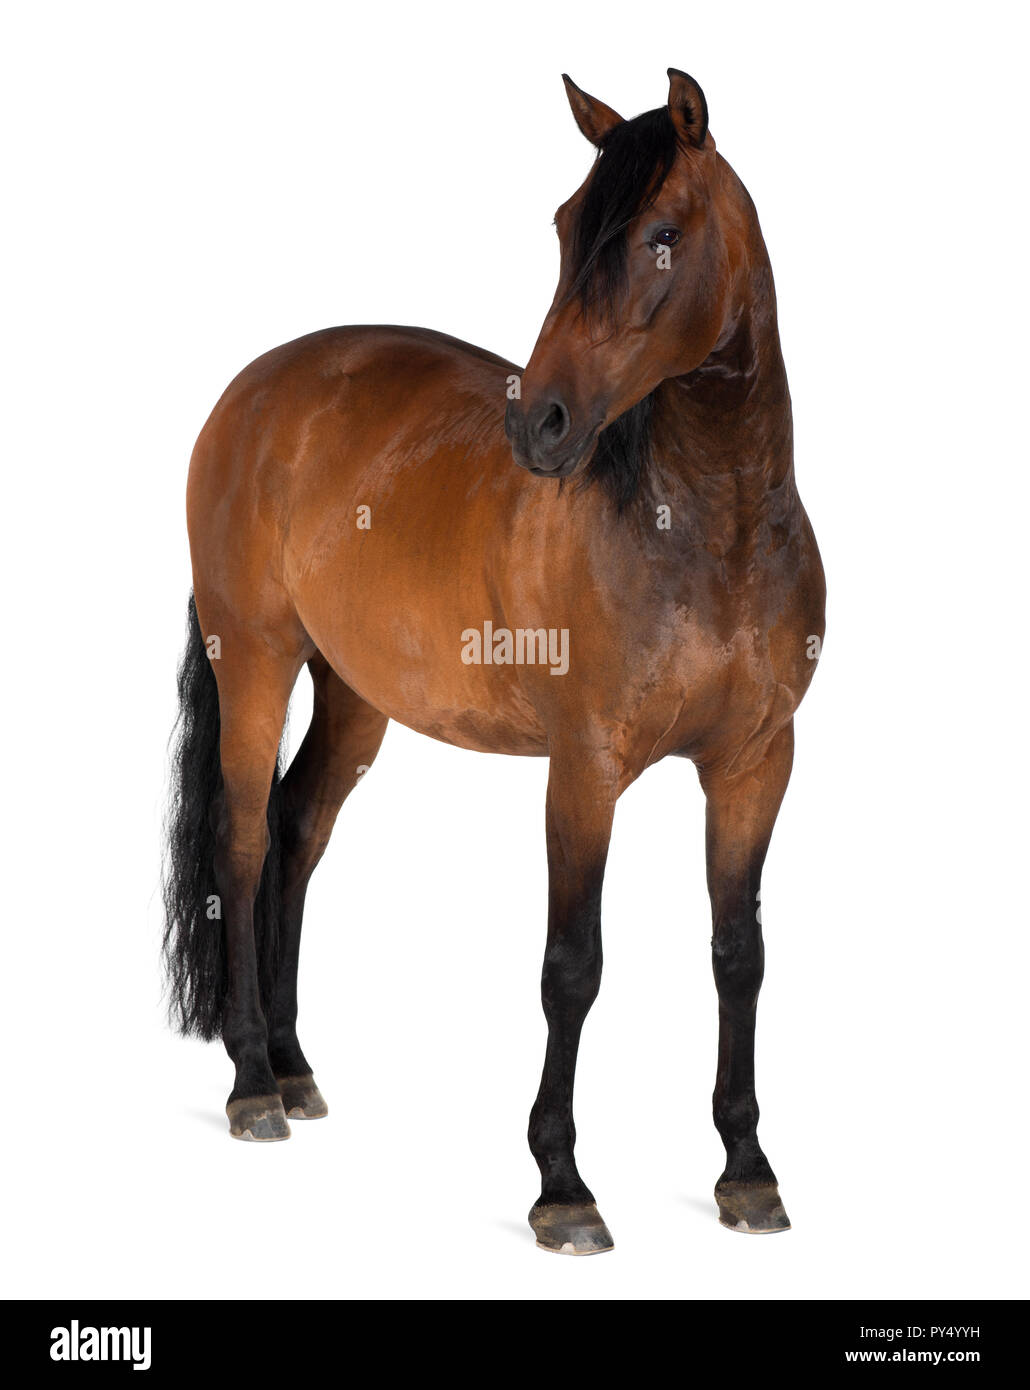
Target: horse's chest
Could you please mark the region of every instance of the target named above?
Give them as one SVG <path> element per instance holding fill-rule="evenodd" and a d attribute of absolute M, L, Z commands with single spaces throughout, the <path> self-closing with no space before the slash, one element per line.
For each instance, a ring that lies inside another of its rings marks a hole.
<path fill-rule="evenodd" d="M 806 623 L 816 621 L 805 612 L 796 586 L 784 582 L 728 584 L 703 573 L 665 606 L 636 655 L 642 713 L 650 703 L 648 723 L 663 728 L 659 752 L 687 752 L 701 760 L 732 757 L 736 751 L 776 730 L 790 719 L 811 677 L 813 666 L 807 656 Z"/>

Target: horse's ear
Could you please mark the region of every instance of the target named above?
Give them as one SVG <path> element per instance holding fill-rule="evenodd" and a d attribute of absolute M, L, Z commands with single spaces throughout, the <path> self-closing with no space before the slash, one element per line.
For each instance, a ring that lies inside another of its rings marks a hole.
<path fill-rule="evenodd" d="M 708 134 L 708 111 L 705 97 L 698 83 L 686 73 L 670 67 L 668 74 L 670 80 L 669 103 L 670 114 L 679 136 L 684 143 L 697 148 L 704 147 L 707 138 L 709 145 L 714 145 Z"/>
<path fill-rule="evenodd" d="M 567 74 L 562 74 L 567 94 L 574 117 L 580 130 L 592 144 L 599 148 L 605 138 L 615 126 L 622 123 L 622 117 L 604 103 L 581 90 Z"/>

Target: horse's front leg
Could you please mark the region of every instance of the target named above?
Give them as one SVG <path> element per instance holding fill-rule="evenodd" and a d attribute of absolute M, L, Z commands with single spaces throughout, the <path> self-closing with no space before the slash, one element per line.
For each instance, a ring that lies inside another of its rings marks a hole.
<path fill-rule="evenodd" d="M 713 1105 L 715 1123 L 726 1148 L 727 1164 L 715 1190 L 721 1224 L 744 1233 L 769 1233 L 790 1228 L 779 1194 L 776 1177 L 758 1142 L 754 1052 L 757 1001 L 765 968 L 760 911 L 761 872 L 773 827 L 790 775 L 793 751 L 793 728 L 790 724 L 777 734 L 760 764 L 735 776 L 717 773 L 702 778 L 707 798 L 707 874 L 713 912 L 713 965 L 719 1000 L 719 1053 Z"/>
<path fill-rule="evenodd" d="M 616 797 L 617 775 L 609 763 L 581 749 L 551 752 L 546 821 L 549 876 L 549 916 L 542 979 L 542 1001 L 548 1028 L 546 1055 L 539 1092 L 530 1117 L 529 1143 L 542 1175 L 542 1192 L 528 1218 L 542 1249 L 584 1256 L 613 1248 L 612 1239 L 580 1174 L 574 1156 L 573 1088 L 580 1035 L 585 1017 L 598 992 L 602 966 L 600 910 L 603 878 Z"/>

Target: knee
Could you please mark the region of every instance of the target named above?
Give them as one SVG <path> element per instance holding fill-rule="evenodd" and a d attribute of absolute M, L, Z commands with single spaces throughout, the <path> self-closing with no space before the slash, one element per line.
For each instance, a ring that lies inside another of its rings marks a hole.
<path fill-rule="evenodd" d="M 758 923 L 737 919 L 718 926 L 712 940 L 713 969 L 720 998 L 730 1003 L 750 1003 L 757 997 L 764 975 L 764 951 Z"/>
<path fill-rule="evenodd" d="M 561 942 L 548 947 L 545 957 L 542 980 L 542 996 L 545 1014 L 549 1019 L 560 1014 L 585 1015 L 596 998 L 599 990 L 602 970 L 602 957 L 599 939 L 580 943 Z"/>

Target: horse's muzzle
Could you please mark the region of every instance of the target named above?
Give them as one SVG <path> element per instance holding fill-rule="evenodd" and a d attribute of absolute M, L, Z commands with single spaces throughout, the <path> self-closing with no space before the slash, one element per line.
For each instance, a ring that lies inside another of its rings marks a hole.
<path fill-rule="evenodd" d="M 560 478 L 569 476 L 593 450 L 599 432 L 597 427 L 573 431 L 570 412 L 560 398 L 542 401 L 526 411 L 518 400 L 509 402 L 505 415 L 505 432 L 511 444 L 514 461 L 535 476 Z"/>

